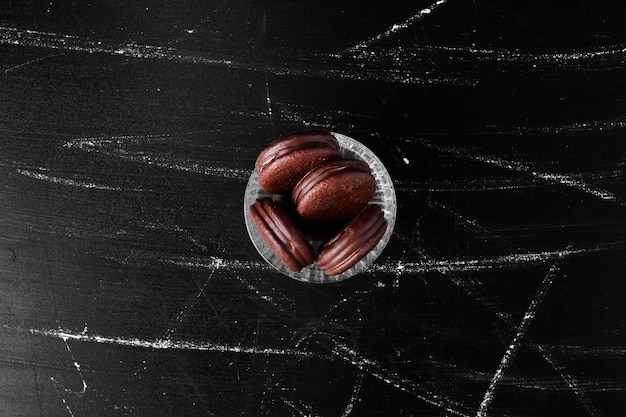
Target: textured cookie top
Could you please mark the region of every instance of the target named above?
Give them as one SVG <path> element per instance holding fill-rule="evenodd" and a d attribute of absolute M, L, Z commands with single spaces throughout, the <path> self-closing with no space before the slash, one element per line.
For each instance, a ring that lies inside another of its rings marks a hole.
<path fill-rule="evenodd" d="M 340 274 L 348 270 L 353 266 L 375 247 L 384 234 L 387 228 L 387 223 L 379 206 L 375 205 L 368 205 L 334 237 L 324 244 L 317 258 L 317 264 L 326 274 L 331 276 Z"/>
<path fill-rule="evenodd" d="M 255 168 L 258 174 L 261 174 L 268 164 L 294 151 L 309 148 L 327 148 L 339 151 L 339 144 L 336 138 L 326 131 L 320 130 L 312 130 L 298 133 L 276 140 L 266 147 L 259 155 L 255 163 Z"/>
<path fill-rule="evenodd" d="M 340 159 L 330 161 L 308 172 L 295 186 L 292 193 L 292 197 L 298 214 L 304 218 L 311 220 L 326 221 L 341 221 L 352 216 L 365 206 L 372 197 L 376 189 L 376 180 L 371 174 L 369 166 L 363 161 L 351 159 Z"/>
<path fill-rule="evenodd" d="M 310 170 L 331 159 L 339 158 L 339 144 L 336 138 L 326 131 L 309 131 L 292 135 L 275 141 L 262 151 L 255 163 L 255 169 L 258 175 L 260 187 L 269 192 L 282 194 L 290 192 L 298 181 Z"/>

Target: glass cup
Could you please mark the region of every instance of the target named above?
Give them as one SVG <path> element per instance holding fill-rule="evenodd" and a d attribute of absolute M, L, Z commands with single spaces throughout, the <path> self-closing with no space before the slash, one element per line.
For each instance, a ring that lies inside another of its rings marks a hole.
<path fill-rule="evenodd" d="M 294 272 L 286 268 L 265 242 L 257 230 L 252 221 L 249 208 L 258 198 L 273 196 L 259 187 L 257 171 L 252 173 L 247 184 L 244 197 L 244 215 L 246 227 L 251 240 L 259 253 L 268 263 L 281 273 L 289 277 L 300 281 L 312 283 L 335 283 L 354 276 L 364 271 L 375 261 L 385 248 L 392 235 L 397 214 L 397 201 L 394 186 L 388 172 L 378 157 L 368 148 L 356 140 L 339 133 L 331 132 L 339 142 L 340 148 L 340 153 L 343 158 L 360 159 L 368 164 L 376 181 L 376 190 L 369 204 L 377 204 L 381 209 L 387 222 L 387 230 L 375 247 L 352 267 L 339 275 L 328 276 L 319 268 L 315 262 L 298 272 Z"/>

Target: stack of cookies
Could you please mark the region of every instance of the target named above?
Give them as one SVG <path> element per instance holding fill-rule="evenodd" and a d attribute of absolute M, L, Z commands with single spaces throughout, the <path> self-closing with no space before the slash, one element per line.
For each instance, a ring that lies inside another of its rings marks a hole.
<path fill-rule="evenodd" d="M 369 203 L 376 190 L 376 181 L 367 164 L 362 160 L 341 158 L 339 142 L 331 133 L 319 130 L 298 133 L 274 141 L 258 155 L 255 166 L 260 187 L 273 196 L 257 199 L 250 209 L 251 219 L 263 240 L 277 257 L 289 270 L 297 272 L 314 262 L 328 276 L 339 275 L 352 267 L 375 247 L 387 229 L 387 223 L 379 206 Z"/>

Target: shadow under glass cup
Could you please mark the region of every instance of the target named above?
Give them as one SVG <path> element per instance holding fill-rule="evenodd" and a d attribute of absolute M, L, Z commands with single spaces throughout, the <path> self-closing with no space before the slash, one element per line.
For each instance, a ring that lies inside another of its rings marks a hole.
<path fill-rule="evenodd" d="M 289 277 L 300 281 L 312 283 L 331 283 L 338 282 L 354 276 L 364 271 L 375 261 L 385 248 L 392 235 L 397 214 L 397 202 L 395 190 L 390 176 L 380 159 L 368 148 L 356 140 L 340 133 L 330 132 L 339 141 L 341 158 L 360 159 L 368 164 L 376 181 L 376 190 L 369 204 L 375 204 L 380 207 L 387 222 L 387 228 L 383 236 L 374 248 L 351 268 L 341 274 L 333 276 L 326 275 L 315 263 L 309 265 L 298 272 L 294 272 L 285 267 L 278 257 L 269 248 L 252 222 L 249 208 L 257 199 L 265 197 L 272 197 L 272 195 L 259 187 L 257 172 L 253 171 L 248 181 L 244 197 L 244 215 L 246 227 L 251 240 L 259 253 L 268 263 L 281 273 Z"/>

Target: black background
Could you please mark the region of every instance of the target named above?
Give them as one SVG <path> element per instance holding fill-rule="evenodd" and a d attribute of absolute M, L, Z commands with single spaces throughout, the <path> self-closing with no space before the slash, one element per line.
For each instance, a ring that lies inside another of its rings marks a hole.
<path fill-rule="evenodd" d="M 625 250 L 626 6 L 606 1 L 482 1 L 460 0 L 386 2 L 223 1 L 51 2 L 2 1 L 0 16 L 0 416 L 622 416 L 626 407 Z M 258 151 L 280 136 L 318 126 L 346 134 L 364 143 L 381 158 L 395 182 L 399 215 L 391 242 L 371 270 L 337 285 L 305 284 L 278 274 L 263 261 L 249 240 L 243 220 L 243 193 Z"/>

